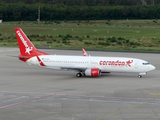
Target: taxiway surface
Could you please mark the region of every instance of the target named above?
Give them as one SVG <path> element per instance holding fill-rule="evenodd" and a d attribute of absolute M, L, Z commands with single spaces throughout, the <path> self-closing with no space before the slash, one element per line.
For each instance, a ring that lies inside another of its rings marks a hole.
<path fill-rule="evenodd" d="M 141 78 L 138 78 L 138 74 L 124 74 L 118 73 L 104 74 L 100 77 L 93 78 L 91 77 L 84 77 L 78 78 L 75 76 L 77 72 L 65 71 L 61 71 L 51 70 L 29 65 L 18 60 L 18 58 L 13 56 L 19 56 L 19 48 L 12 48 L 0 47 L 0 120 L 10 120 L 8 119 L 17 120 L 63 120 L 129 120 L 160 120 L 160 63 L 159 65 L 160 58 L 160 54 L 144 53 L 133 53 L 111 52 L 89 51 L 86 52 L 92 56 L 108 56 L 127 57 L 131 57 L 143 59 L 149 62 L 155 66 L 157 69 L 151 72 Z M 41 50 L 51 54 L 70 55 L 82 55 L 82 51 L 56 50 Z"/>

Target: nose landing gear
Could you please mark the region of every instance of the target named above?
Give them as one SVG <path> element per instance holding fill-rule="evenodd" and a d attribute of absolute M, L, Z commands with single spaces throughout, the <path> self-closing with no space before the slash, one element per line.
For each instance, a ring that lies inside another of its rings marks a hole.
<path fill-rule="evenodd" d="M 146 75 L 148 73 L 146 72 L 144 73 L 139 73 L 138 78 L 142 78 L 142 75 Z"/>

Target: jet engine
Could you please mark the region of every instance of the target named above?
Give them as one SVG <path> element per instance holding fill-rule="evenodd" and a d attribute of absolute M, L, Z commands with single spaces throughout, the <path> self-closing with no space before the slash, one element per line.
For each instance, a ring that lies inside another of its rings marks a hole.
<path fill-rule="evenodd" d="M 85 72 L 85 76 L 90 76 L 94 77 L 101 76 L 101 70 L 97 68 L 92 68 L 90 69 L 86 69 Z"/>

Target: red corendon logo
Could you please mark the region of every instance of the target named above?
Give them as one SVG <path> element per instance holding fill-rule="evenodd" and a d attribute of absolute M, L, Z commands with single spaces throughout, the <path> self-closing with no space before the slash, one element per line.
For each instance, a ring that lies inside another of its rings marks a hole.
<path fill-rule="evenodd" d="M 119 61 L 121 60 L 113 61 L 105 61 L 101 60 L 99 63 L 100 65 L 107 66 L 116 66 L 114 67 L 119 66 L 127 66 L 131 67 L 131 63 L 133 63 L 133 60 L 129 60 L 125 62 L 126 61 Z"/>
<path fill-rule="evenodd" d="M 131 67 L 131 63 L 133 63 L 133 60 L 130 60 L 126 61 L 126 64 L 130 67 Z"/>
<path fill-rule="evenodd" d="M 28 43 L 27 45 L 27 42 L 23 37 L 19 30 L 15 33 L 17 33 L 20 39 L 24 45 L 26 50 L 25 53 L 31 54 L 29 53 L 32 51 L 32 47 L 29 47 Z"/>

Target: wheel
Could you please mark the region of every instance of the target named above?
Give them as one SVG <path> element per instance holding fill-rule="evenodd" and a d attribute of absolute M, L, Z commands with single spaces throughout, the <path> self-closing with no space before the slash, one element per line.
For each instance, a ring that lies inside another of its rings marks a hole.
<path fill-rule="evenodd" d="M 140 78 L 142 78 L 142 76 L 140 75 L 137 76 Z"/>
<path fill-rule="evenodd" d="M 77 77 L 81 77 L 83 75 L 81 73 L 77 73 L 76 75 Z"/>

